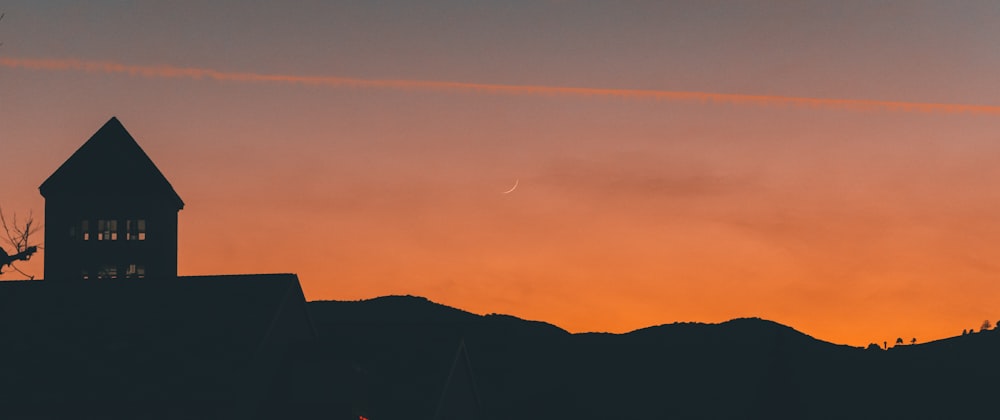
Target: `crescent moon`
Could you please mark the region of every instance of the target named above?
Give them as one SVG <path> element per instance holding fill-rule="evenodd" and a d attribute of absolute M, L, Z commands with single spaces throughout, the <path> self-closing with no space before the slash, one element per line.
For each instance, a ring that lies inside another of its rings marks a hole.
<path fill-rule="evenodd" d="M 502 194 L 508 194 L 512 192 L 517 188 L 519 181 L 519 179 L 517 179 L 516 178 L 515 183 L 509 190 L 502 192 Z"/>

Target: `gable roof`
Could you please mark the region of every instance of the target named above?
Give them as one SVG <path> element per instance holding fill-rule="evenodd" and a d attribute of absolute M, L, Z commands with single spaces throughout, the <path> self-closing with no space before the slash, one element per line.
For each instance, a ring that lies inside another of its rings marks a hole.
<path fill-rule="evenodd" d="M 161 197 L 179 210 L 183 208 L 184 204 L 169 182 L 119 121 L 116 117 L 112 117 L 86 142 L 49 177 L 39 188 L 42 195 L 47 198 L 51 195 L 86 195 L 96 190 L 102 193 L 124 196 L 152 196 Z"/>
<path fill-rule="evenodd" d="M 480 417 L 481 404 L 476 386 L 476 382 L 463 338 L 461 340 L 449 373 L 441 393 L 441 396 L 433 420 L 450 419 L 475 419 Z"/>
<path fill-rule="evenodd" d="M 35 281 L 0 282 L 0 352 L 3 373 L 0 377 L 0 404 L 8 411 L 56 410 L 91 406 L 94 410 L 168 407 L 225 411 L 240 405 L 251 406 L 266 388 L 290 341 L 314 337 L 300 286 L 294 274 L 181 277 L 171 281 L 126 279 L 86 282 L 57 282 Z M 87 415 L 115 415 L 95 411 Z"/>

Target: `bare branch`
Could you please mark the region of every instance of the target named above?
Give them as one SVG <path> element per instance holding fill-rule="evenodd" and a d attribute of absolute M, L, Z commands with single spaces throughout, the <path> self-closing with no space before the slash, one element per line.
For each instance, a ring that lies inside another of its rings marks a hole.
<path fill-rule="evenodd" d="M 1 222 L 7 237 L 6 239 L 9 244 L 14 247 L 16 252 L 23 252 L 30 246 L 29 241 L 31 235 L 37 232 L 39 228 L 33 225 L 34 223 L 33 216 L 30 212 L 23 224 L 19 223 L 16 212 L 12 214 L 12 223 L 8 223 L 6 216 L 3 213 L 2 208 L 0 208 L 0 221 Z"/>
<path fill-rule="evenodd" d="M 12 246 L 15 252 L 13 255 L 10 255 L 0 246 L 0 270 L 4 266 L 8 266 L 30 279 L 34 279 L 34 276 L 25 273 L 12 264 L 16 261 L 27 261 L 38 250 L 38 246 L 30 243 L 32 235 L 38 232 L 41 226 L 34 225 L 33 215 L 29 212 L 27 219 L 23 223 L 19 223 L 16 213 L 12 213 L 11 224 L 8 220 L 1 207 L 0 209 L 0 223 L 4 230 L 6 242 Z"/>
<path fill-rule="evenodd" d="M 7 264 L 16 271 L 30 280 L 34 280 L 35 276 L 34 275 L 30 275 L 21 270 L 12 263 L 11 264 Z"/>

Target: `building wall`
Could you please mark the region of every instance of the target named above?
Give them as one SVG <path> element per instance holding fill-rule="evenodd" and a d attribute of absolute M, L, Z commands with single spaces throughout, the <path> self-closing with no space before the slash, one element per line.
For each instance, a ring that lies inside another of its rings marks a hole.
<path fill-rule="evenodd" d="M 108 277 L 136 277 L 162 279 L 177 278 L 177 211 L 169 204 L 155 198 L 139 196 L 124 196 L 101 199 L 93 197 L 63 196 L 53 197 L 46 197 L 45 214 L 45 252 L 44 275 L 46 279 L 56 281 L 67 281 Z M 101 229 L 102 221 L 106 223 L 114 221 L 113 236 L 107 239 Z M 129 222 L 139 225 L 141 219 L 145 233 L 140 233 L 138 226 L 129 233 Z"/>

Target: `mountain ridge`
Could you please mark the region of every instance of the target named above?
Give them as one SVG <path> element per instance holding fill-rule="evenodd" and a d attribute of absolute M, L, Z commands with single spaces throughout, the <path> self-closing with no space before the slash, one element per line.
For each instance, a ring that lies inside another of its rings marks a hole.
<path fill-rule="evenodd" d="M 969 360 L 988 360 L 1000 351 L 1000 334 L 992 331 L 913 345 L 874 350 L 822 341 L 780 323 L 759 318 L 739 318 L 719 323 L 683 322 L 646 327 L 625 333 L 571 333 L 551 324 L 498 314 L 478 315 L 415 296 L 392 296 L 359 301 L 314 301 L 307 304 L 321 337 L 329 343 L 328 356 L 352 361 L 371 376 L 373 407 L 401 407 L 412 401 L 432 400 L 460 343 L 465 343 L 486 418 L 899 418 L 904 417 L 931 418 L 980 417 L 985 403 L 1000 392 L 1000 367 L 982 363 L 970 370 Z M 370 418 L 408 418 L 403 410 L 387 409 Z"/>
<path fill-rule="evenodd" d="M 819 339 L 798 330 L 793 327 L 774 321 L 758 317 L 740 317 L 716 323 L 692 321 L 681 321 L 648 326 L 621 333 L 596 331 L 570 332 L 554 324 L 545 321 L 525 319 L 514 315 L 496 313 L 478 314 L 458 308 L 435 302 L 425 297 L 413 295 L 387 295 L 366 299 L 344 301 L 336 300 L 321 300 L 311 301 L 307 303 L 321 305 L 329 303 L 364 306 L 368 306 L 373 310 L 364 312 L 372 318 L 381 321 L 391 320 L 385 316 L 400 310 L 417 310 L 422 309 L 419 305 L 425 305 L 423 309 L 433 310 L 438 317 L 450 312 L 457 316 L 466 317 L 470 320 L 474 317 L 490 318 L 488 317 L 504 318 L 551 328 L 570 335 L 608 335 L 621 336 L 644 333 L 660 330 L 671 330 L 685 326 L 720 326 L 725 328 L 739 324 L 759 322 L 763 325 L 772 325 L 778 328 L 786 328 L 813 340 L 837 346 L 849 346 Z M 397 321 L 415 323 L 429 321 L 422 316 L 413 317 L 412 313 Z"/>

